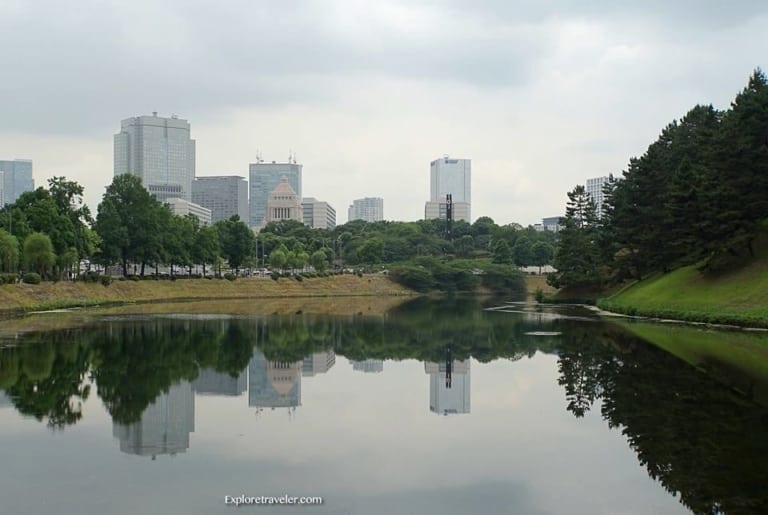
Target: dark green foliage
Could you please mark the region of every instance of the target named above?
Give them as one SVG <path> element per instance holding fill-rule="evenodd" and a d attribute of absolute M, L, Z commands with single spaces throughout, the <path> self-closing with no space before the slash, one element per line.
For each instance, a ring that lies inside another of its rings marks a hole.
<path fill-rule="evenodd" d="M 294 277 L 297 282 L 302 282 L 303 280 L 303 276 L 299 274 L 298 274 L 294 276 Z"/>
<path fill-rule="evenodd" d="M 99 276 L 99 281 L 102 286 L 107 287 L 112 283 L 112 277 L 110 276 Z"/>
<path fill-rule="evenodd" d="M 23 275 L 23 282 L 26 284 L 40 284 L 41 280 L 41 278 L 40 274 L 33 272 L 28 272 Z"/>
<path fill-rule="evenodd" d="M 0 285 L 3 284 L 15 284 L 18 278 L 17 274 L 1 273 L 0 274 Z"/>
<path fill-rule="evenodd" d="M 224 274 L 224 279 L 228 280 L 229 281 L 234 281 L 237 279 L 237 275 L 228 272 Z"/>

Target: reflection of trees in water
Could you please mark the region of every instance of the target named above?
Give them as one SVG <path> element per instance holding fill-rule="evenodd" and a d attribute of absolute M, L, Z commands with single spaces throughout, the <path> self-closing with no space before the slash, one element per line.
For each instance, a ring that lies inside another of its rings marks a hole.
<path fill-rule="evenodd" d="M 611 427 L 619 427 L 651 476 L 673 494 L 679 494 L 683 503 L 696 513 L 768 513 L 768 439 L 768 410 L 752 402 L 671 355 L 611 326 L 579 325 L 568 325 L 559 354 L 560 383 L 565 387 L 569 410 L 580 418 L 596 399 L 602 398 L 602 415 Z"/>

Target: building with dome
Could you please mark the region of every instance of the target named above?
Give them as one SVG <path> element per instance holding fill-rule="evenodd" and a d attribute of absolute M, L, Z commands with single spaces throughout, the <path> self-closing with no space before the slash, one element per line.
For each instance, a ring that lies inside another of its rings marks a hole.
<path fill-rule="evenodd" d="M 286 220 L 295 220 L 303 223 L 303 215 L 300 198 L 296 192 L 289 183 L 287 177 L 281 177 L 280 181 L 276 187 L 270 192 L 267 202 L 266 216 L 264 219 L 264 225 L 270 222 Z"/>

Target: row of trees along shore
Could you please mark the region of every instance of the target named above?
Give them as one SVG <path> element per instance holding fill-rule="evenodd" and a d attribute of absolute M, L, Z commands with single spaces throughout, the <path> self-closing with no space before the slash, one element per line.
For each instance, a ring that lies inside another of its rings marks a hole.
<path fill-rule="evenodd" d="M 230 269 L 235 277 L 242 270 L 269 266 L 274 270 L 300 270 L 309 265 L 320 273 L 331 267 L 380 268 L 385 265 L 401 264 L 407 272 L 428 268 L 439 274 L 449 265 L 465 276 L 468 271 L 498 266 L 512 271 L 515 266 L 542 266 L 550 263 L 554 255 L 555 235 L 514 224 L 499 226 L 490 217 L 481 217 L 472 224 L 456 221 L 448 238 L 445 220 L 424 220 L 412 222 L 351 222 L 329 230 L 310 228 L 297 221 L 270 222 L 257 236 L 237 217 L 208 226 L 200 226 L 196 217 L 173 215 L 169 206 L 154 199 L 133 174 L 115 176 L 105 193 L 95 218 L 82 200 L 83 187 L 63 177 L 53 177 L 47 187 L 24 193 L 16 202 L 0 211 L 0 270 L 15 278 L 20 269 L 38 274 L 44 279 L 58 280 L 77 277 L 82 260 L 107 266 L 119 266 L 124 276 L 156 275 L 160 266 L 170 266 L 171 275 L 193 276 L 193 267 L 200 266 L 203 276 L 208 276 L 212 266 L 220 276 L 223 267 Z M 432 277 L 419 286 L 424 289 L 439 285 L 441 279 Z"/>
<path fill-rule="evenodd" d="M 554 262 L 557 272 L 547 278 L 554 287 L 602 287 L 629 279 L 641 279 L 654 272 L 666 272 L 681 266 L 698 263 L 703 272 L 716 273 L 754 255 L 754 244 L 757 238 L 768 229 L 768 82 L 764 73 L 758 68 L 726 111 L 719 111 L 711 105 L 697 105 L 681 118 L 668 124 L 642 156 L 631 158 L 621 180 L 611 176 L 603 191 L 602 217 L 596 217 L 596 207 L 581 184 L 570 191 Z"/>

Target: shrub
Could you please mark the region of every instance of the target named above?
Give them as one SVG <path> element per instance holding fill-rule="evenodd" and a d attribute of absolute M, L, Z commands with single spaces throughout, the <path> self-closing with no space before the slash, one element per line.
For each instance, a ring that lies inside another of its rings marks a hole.
<path fill-rule="evenodd" d="M 127 278 L 131 281 L 133 281 L 137 282 L 141 280 L 141 277 L 137 275 L 132 275 Z"/>
<path fill-rule="evenodd" d="M 542 289 L 538 287 L 535 291 L 535 299 L 538 303 L 542 303 L 544 300 L 544 293 Z"/>
<path fill-rule="evenodd" d="M 229 281 L 234 281 L 238 278 L 237 277 L 235 274 L 227 272 L 227 273 L 224 274 L 224 279 L 228 280 Z"/>
<path fill-rule="evenodd" d="M 279 280 L 280 276 L 279 272 L 273 271 L 270 275 L 271 279 L 277 282 Z"/>
<path fill-rule="evenodd" d="M 23 278 L 23 282 L 27 284 L 39 284 L 41 281 L 41 276 L 37 273 L 33 272 L 29 272 L 24 274 Z"/>
<path fill-rule="evenodd" d="M 301 282 L 303 281 L 303 279 L 302 275 L 298 275 L 298 273 L 295 277 L 296 281 Z"/>
<path fill-rule="evenodd" d="M 106 287 L 110 285 L 112 282 L 112 277 L 110 276 L 100 276 L 99 279 L 100 284 Z"/>
<path fill-rule="evenodd" d="M 3 273 L 5 274 L 0 274 L 0 285 L 3 284 L 14 284 L 16 281 L 18 276 L 16 274 L 8 273 Z"/>

